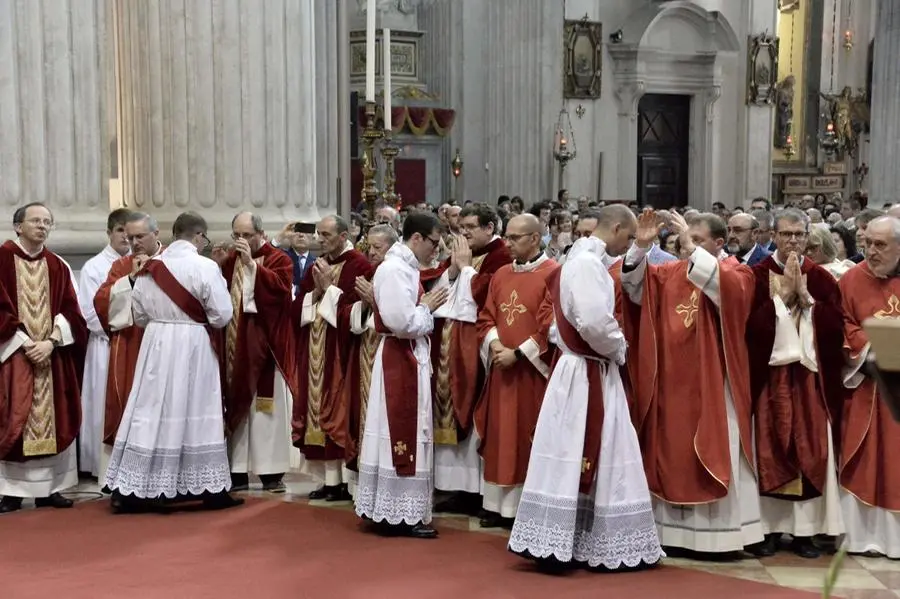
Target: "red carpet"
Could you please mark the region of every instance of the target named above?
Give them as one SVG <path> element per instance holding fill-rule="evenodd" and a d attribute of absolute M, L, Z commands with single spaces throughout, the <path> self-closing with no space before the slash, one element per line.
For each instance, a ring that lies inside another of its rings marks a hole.
<path fill-rule="evenodd" d="M 431 599 L 524 598 L 559 599 L 573 598 L 634 599 L 657 597 L 667 599 L 699 599 L 729 596 L 744 599 L 814 599 L 813 594 L 673 567 L 623 574 L 594 574 L 582 571 L 556 577 L 534 571 L 530 563 L 506 552 L 503 537 L 439 527 L 442 536 L 436 540 L 384 538 L 362 531 L 352 512 L 271 501 L 252 501 L 242 508 L 216 513 L 201 512 L 164 515 L 111 515 L 106 502 L 82 504 L 71 510 L 34 510 L 0 517 L 0 597 L 12 599 L 88 599 L 124 598 L 133 599 L 271 599 L 401 599 L 420 597 Z"/>

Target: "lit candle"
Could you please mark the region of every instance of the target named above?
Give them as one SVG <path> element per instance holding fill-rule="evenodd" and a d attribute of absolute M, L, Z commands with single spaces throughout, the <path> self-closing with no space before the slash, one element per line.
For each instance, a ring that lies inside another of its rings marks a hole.
<path fill-rule="evenodd" d="M 391 30 L 386 27 L 383 31 L 382 42 L 383 65 L 384 105 L 383 109 L 384 115 L 384 129 L 388 131 L 392 130 L 391 95 L 392 86 L 391 77 Z"/>
<path fill-rule="evenodd" d="M 367 5 L 366 50 L 366 93 L 365 98 L 366 102 L 375 102 L 375 48 L 376 0 L 368 0 Z"/>

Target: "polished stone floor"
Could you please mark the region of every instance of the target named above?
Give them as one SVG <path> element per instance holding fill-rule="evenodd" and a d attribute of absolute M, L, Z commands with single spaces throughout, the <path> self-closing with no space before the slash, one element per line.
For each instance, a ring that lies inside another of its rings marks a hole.
<path fill-rule="evenodd" d="M 828 555 L 815 560 L 799 558 L 788 552 L 782 552 L 771 558 L 759 559 L 745 559 L 737 562 L 715 563 L 676 558 L 666 558 L 666 564 L 780 586 L 819 592 L 831 559 Z M 900 560 L 847 556 L 840 574 L 835 596 L 850 599 L 897 599 L 900 595 Z M 251 490 L 244 495 L 268 500 L 306 503 L 324 509 L 353 509 L 350 502 L 329 503 L 322 501 L 309 501 L 306 496 L 318 486 L 308 477 L 291 474 L 286 479 L 288 492 L 279 496 L 262 491 L 259 485 L 251 485 Z M 436 528 L 447 527 L 471 531 L 480 534 L 507 535 L 505 531 L 498 529 L 482 529 L 475 518 L 447 515 L 436 515 Z M 85 481 L 67 495 L 79 501 L 100 500 L 97 483 Z"/>

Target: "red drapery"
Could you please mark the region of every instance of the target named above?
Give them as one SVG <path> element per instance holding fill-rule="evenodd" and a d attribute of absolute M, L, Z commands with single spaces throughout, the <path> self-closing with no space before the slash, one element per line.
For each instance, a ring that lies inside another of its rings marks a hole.
<path fill-rule="evenodd" d="M 391 108 L 392 119 L 392 130 L 394 134 L 409 133 L 417 136 L 432 135 L 443 137 L 449 134 L 455 121 L 455 111 L 451 109 L 400 106 Z M 360 106 L 358 122 L 361 129 L 366 125 L 365 108 Z M 383 128 L 383 119 L 379 108 L 375 123 L 375 128 Z"/>
<path fill-rule="evenodd" d="M 403 206 L 413 205 L 426 200 L 426 163 L 425 159 L 399 158 L 394 160 L 396 180 L 395 191 L 400 197 Z M 353 159 L 351 163 L 351 196 L 354 209 L 364 200 L 362 193 L 363 178 L 359 159 Z M 379 166 L 383 169 L 383 160 L 379 157 Z"/>

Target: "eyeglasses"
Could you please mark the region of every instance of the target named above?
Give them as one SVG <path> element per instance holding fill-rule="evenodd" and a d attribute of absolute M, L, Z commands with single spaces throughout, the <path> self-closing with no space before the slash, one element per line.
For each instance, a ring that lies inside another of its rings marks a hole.
<path fill-rule="evenodd" d="M 534 234 L 508 234 L 504 236 L 504 239 L 515 243 L 519 241 L 524 238 L 526 238 Z"/>
<path fill-rule="evenodd" d="M 248 241 L 254 237 L 258 233 L 235 233 L 233 232 L 231 236 L 233 240 L 243 239 Z"/>
<path fill-rule="evenodd" d="M 803 231 L 778 231 L 777 234 L 781 239 L 787 240 L 794 239 L 801 240 L 807 237 L 807 232 Z"/>
<path fill-rule="evenodd" d="M 205 250 L 207 248 L 211 245 L 211 242 L 205 233 L 199 233 L 199 234 L 204 241 L 203 249 Z"/>
<path fill-rule="evenodd" d="M 740 234 L 750 231 L 752 229 L 745 227 L 733 227 L 729 226 L 729 227 L 726 228 L 729 233 Z"/>
<path fill-rule="evenodd" d="M 32 218 L 22 221 L 22 222 L 35 227 L 42 225 L 50 229 L 54 229 L 55 225 L 54 221 L 49 219 Z"/>
<path fill-rule="evenodd" d="M 429 236 L 423 236 L 423 239 L 430 242 L 431 243 L 433 247 L 437 247 L 440 243 L 441 242 L 441 238 L 439 238 L 435 239 Z"/>

